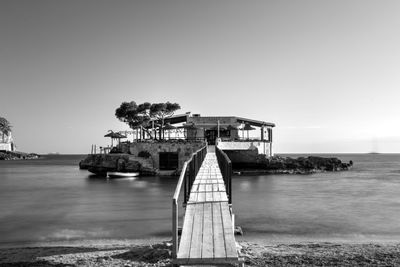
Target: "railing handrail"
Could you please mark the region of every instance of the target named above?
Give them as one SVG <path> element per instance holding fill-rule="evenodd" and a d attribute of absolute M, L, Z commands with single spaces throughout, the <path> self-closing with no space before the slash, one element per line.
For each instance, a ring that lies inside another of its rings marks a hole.
<path fill-rule="evenodd" d="M 180 193 L 184 178 L 185 178 L 186 171 L 187 167 L 189 164 L 193 159 L 195 155 L 202 151 L 202 150 L 207 148 L 207 145 L 204 146 L 193 153 L 192 152 L 192 156 L 186 161 L 185 162 L 182 168 L 182 169 L 175 192 L 173 198 L 174 199 L 178 199 L 179 197 L 179 193 Z"/>
<path fill-rule="evenodd" d="M 220 167 L 222 175 L 224 180 L 225 186 L 227 191 L 229 204 L 232 204 L 232 162 L 224 151 L 220 149 L 216 146 L 215 150 L 219 167 Z"/>
<path fill-rule="evenodd" d="M 121 143 L 130 142 L 146 142 L 150 141 L 154 142 L 163 141 L 167 141 L 171 140 L 176 141 L 204 141 L 208 140 L 204 137 L 169 137 L 165 138 L 158 139 L 154 138 L 150 138 L 134 139 L 131 141 L 129 140 L 121 142 Z"/>
<path fill-rule="evenodd" d="M 194 177 L 197 173 L 204 158 L 206 153 L 203 153 L 204 151 L 207 152 L 207 144 L 192 154 L 189 160 L 184 163 L 173 197 L 172 202 L 172 228 L 173 242 L 172 255 L 175 260 L 178 250 L 178 221 L 179 217 L 178 204 L 179 195 L 182 188 L 182 184 L 185 184 L 185 189 L 184 202 L 185 204 L 188 198 L 188 194 L 190 191 L 191 182 L 193 182 L 195 177 L 193 179 L 193 181 L 187 181 L 187 171 L 190 163 L 198 164 L 191 170 L 194 171 Z M 197 155 L 200 155 L 202 157 L 197 162 L 193 161 L 196 157 L 197 160 Z"/>
<path fill-rule="evenodd" d="M 231 163 L 231 161 L 225 152 L 218 148 L 215 149 L 218 149 L 221 154 L 225 159 L 227 163 Z"/>
<path fill-rule="evenodd" d="M 178 200 L 181 189 L 185 176 L 188 163 L 189 162 L 192 160 L 193 154 L 192 156 L 189 160 L 184 163 L 181 174 L 180 175 L 177 186 L 175 190 L 174 197 L 173 195 L 173 200 L 177 201 Z"/>
<path fill-rule="evenodd" d="M 218 142 L 267 142 L 265 143 L 271 142 L 271 141 L 267 139 L 253 138 L 248 138 L 250 139 L 244 138 L 245 139 L 241 138 L 236 139 L 224 138 L 220 138 L 220 141 Z"/>

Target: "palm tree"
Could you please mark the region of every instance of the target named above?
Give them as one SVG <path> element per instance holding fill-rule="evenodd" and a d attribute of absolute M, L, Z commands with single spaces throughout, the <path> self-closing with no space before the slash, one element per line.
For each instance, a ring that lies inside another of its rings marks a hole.
<path fill-rule="evenodd" d="M 2 140 L 4 140 L 4 136 L 6 135 L 8 136 L 11 132 L 11 127 L 12 127 L 8 120 L 2 117 L 0 117 L 0 131 L 2 134 Z"/>

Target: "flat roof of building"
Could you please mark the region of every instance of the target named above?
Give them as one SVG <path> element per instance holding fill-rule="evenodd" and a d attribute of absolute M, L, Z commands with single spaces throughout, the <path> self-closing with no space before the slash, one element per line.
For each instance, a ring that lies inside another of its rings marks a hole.
<path fill-rule="evenodd" d="M 237 121 L 241 123 L 247 123 L 253 126 L 254 126 L 263 127 L 261 126 L 275 127 L 275 124 L 270 122 L 261 121 L 257 120 L 249 119 L 241 117 L 236 117 Z"/>
<path fill-rule="evenodd" d="M 198 118 L 207 119 L 214 122 L 224 119 L 229 119 L 227 118 L 234 120 L 238 123 L 250 124 L 252 126 L 260 127 L 264 126 L 271 127 L 275 127 L 274 123 L 257 120 L 234 116 L 198 116 L 200 115 L 191 116 L 188 114 L 179 114 L 165 119 L 165 123 L 175 124 L 179 123 L 183 123 L 187 122 L 189 117 L 192 118 Z"/>

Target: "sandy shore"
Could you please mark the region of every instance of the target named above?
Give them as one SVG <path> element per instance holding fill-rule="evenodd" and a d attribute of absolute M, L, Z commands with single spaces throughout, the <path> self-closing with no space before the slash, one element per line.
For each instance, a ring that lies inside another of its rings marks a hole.
<path fill-rule="evenodd" d="M 16 247 L 0 248 L 0 266 L 121 266 L 130 267 L 139 266 L 170 266 L 172 245 L 170 241 L 148 240 L 123 240 L 119 241 L 97 241 L 46 243 L 29 247 Z M 400 266 L 400 243 L 380 243 L 358 244 L 336 243 L 321 242 L 317 243 L 269 244 L 260 244 L 244 241 L 237 244 L 246 266 Z"/>

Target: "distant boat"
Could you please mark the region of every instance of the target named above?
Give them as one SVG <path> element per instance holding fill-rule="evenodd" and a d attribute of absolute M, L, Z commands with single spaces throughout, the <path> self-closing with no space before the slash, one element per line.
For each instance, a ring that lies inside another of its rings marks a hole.
<path fill-rule="evenodd" d="M 137 172 L 107 172 L 107 176 L 110 178 L 124 178 L 135 177 L 139 175 L 139 173 Z"/>

